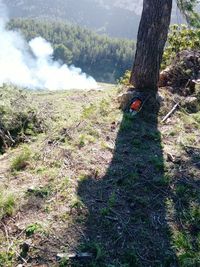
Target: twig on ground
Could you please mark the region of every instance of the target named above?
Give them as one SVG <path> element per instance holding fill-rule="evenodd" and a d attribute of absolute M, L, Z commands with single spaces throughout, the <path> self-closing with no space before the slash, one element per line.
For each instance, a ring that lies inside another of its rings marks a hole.
<path fill-rule="evenodd" d="M 7 252 L 9 252 L 9 249 L 8 249 L 10 245 L 10 241 L 8 231 L 6 225 L 2 222 L 0 222 L 2 225 L 3 226 L 6 237 L 7 243 Z"/>
<path fill-rule="evenodd" d="M 178 103 L 176 103 L 167 115 L 163 118 L 162 123 L 163 123 L 175 112 L 178 107 L 180 103 L 179 101 Z"/>
<path fill-rule="evenodd" d="M 4 231 L 6 236 L 7 244 L 7 254 L 10 250 L 11 248 L 13 252 L 26 264 L 27 264 L 27 261 L 20 255 L 18 251 L 16 251 L 13 247 L 13 242 L 10 242 L 9 234 L 6 226 L 3 222 L 0 222 L 3 226 L 4 227 Z"/>

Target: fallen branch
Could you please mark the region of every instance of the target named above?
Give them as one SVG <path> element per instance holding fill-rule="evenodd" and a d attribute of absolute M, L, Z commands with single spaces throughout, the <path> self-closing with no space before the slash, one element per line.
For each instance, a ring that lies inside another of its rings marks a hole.
<path fill-rule="evenodd" d="M 178 107 L 180 103 L 181 102 L 179 102 L 174 105 L 174 106 L 167 115 L 163 118 L 162 123 L 163 123 L 175 112 Z"/>
<path fill-rule="evenodd" d="M 93 257 L 94 256 L 90 253 L 84 252 L 86 253 L 59 253 L 57 254 L 57 258 L 60 259 L 66 258 L 70 260 L 71 258 L 71 260 L 74 259 L 89 259 Z"/>

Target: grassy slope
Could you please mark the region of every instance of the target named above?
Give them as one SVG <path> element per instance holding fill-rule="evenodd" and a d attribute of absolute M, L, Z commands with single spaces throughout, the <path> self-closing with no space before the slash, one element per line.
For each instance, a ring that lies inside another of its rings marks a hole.
<path fill-rule="evenodd" d="M 33 266 L 39 264 L 50 264 L 42 266 L 131 266 L 200 266 L 200 210 L 199 206 L 200 186 L 200 113 L 190 114 L 181 109 L 165 123 L 161 123 L 161 119 L 169 110 L 172 96 L 166 93 L 166 100 L 158 116 L 142 112 L 138 117 L 131 118 L 119 110 L 114 100 L 119 92 L 115 87 L 109 90 L 84 92 L 73 91 L 31 94 L 31 99 L 37 106 L 48 127 L 47 132 L 25 139 L 26 143 L 10 149 L 0 157 L 0 218 L 0 266 L 14 266 L 24 261 L 26 266 Z M 93 253 L 93 258 L 85 262 L 84 260 L 68 262 L 64 258 L 60 263 L 55 259 L 58 252 L 88 251 Z"/>

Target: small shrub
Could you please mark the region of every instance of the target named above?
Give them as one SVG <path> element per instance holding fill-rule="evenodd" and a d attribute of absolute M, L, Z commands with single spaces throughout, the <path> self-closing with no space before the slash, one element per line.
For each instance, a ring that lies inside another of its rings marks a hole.
<path fill-rule="evenodd" d="M 43 113 L 39 113 L 37 103 L 32 100 L 31 93 L 25 90 L 20 90 L 20 89 L 10 85 L 5 85 L 2 87 L 0 87 L 0 129 L 1 133 L 0 140 L 0 152 L 4 152 L 6 148 L 11 146 L 15 146 L 19 143 L 24 141 L 24 136 L 28 135 L 29 136 L 34 136 L 39 133 L 44 132 L 47 127 L 45 119 L 44 121 Z"/>
<path fill-rule="evenodd" d="M 184 50 L 193 50 L 197 49 L 198 50 L 200 46 L 200 29 L 194 29 L 189 28 L 185 25 L 178 25 L 176 24 L 171 26 L 170 31 L 168 37 L 166 48 L 164 52 L 162 65 L 162 69 L 171 64 L 172 60 L 176 57 L 177 53 L 178 53 Z"/>
<path fill-rule="evenodd" d="M 29 237 L 30 236 L 37 232 L 39 232 L 43 231 L 43 227 L 38 223 L 34 223 L 32 224 L 31 224 L 26 227 L 26 231 L 25 231 L 27 236 Z"/>

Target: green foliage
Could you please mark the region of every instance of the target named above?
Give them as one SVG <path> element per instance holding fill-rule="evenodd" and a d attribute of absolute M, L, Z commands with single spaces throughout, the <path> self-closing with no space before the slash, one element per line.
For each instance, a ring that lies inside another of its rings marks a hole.
<path fill-rule="evenodd" d="M 153 166 L 159 171 L 162 171 L 164 167 L 163 166 L 163 161 L 162 157 L 156 156 L 152 156 L 152 158 L 150 158 L 150 161 Z"/>
<path fill-rule="evenodd" d="M 37 223 L 32 223 L 34 224 L 31 224 L 26 227 L 26 232 L 25 230 L 27 237 L 28 235 L 28 237 L 33 235 L 34 233 L 42 231 L 43 229 L 41 225 Z"/>
<path fill-rule="evenodd" d="M 199 266 L 200 262 L 199 247 L 200 243 L 199 240 L 198 241 L 198 247 L 196 250 L 193 246 L 194 240 L 193 242 L 191 238 L 187 233 L 181 232 L 177 232 L 174 239 L 174 244 L 176 248 L 179 252 L 178 257 L 178 261 L 180 265 L 180 266 L 187 267 Z M 200 239 L 200 236 L 196 237 L 198 238 L 196 239 Z"/>
<path fill-rule="evenodd" d="M 73 56 L 71 51 L 64 45 L 63 44 L 59 44 L 55 46 L 54 51 L 53 57 L 56 61 L 60 60 L 64 62 L 69 65 L 70 64 L 72 64 L 72 60 Z"/>
<path fill-rule="evenodd" d="M 185 25 L 176 25 L 176 24 L 171 26 L 170 31 L 168 37 L 166 48 L 164 52 L 162 66 L 162 68 L 164 68 L 169 65 L 170 65 L 172 61 L 178 53 L 184 50 L 192 50 L 199 49 L 200 45 L 200 29 L 193 29 L 189 28 Z"/>
<path fill-rule="evenodd" d="M 199 2 L 199 0 L 177 0 L 177 4 L 180 10 L 186 19 L 189 25 L 198 28 L 200 28 L 200 17 L 199 13 L 195 10 L 196 6 Z"/>
<path fill-rule="evenodd" d="M 76 209 L 79 210 L 83 208 L 84 208 L 84 204 L 81 199 L 77 198 L 79 197 L 74 197 L 74 200 L 73 198 L 70 206 L 72 209 Z"/>
<path fill-rule="evenodd" d="M 44 122 L 44 118 L 42 118 L 42 114 L 39 115 L 39 113 L 31 98 L 31 94 L 26 92 L 26 90 L 22 90 L 13 86 L 7 85 L 3 85 L 0 89 L 0 96 L 1 94 L 0 103 L 0 152 L 3 152 L 6 147 L 13 146 L 17 144 L 24 139 L 25 135 L 30 137 L 42 132 L 46 129 L 46 123 Z"/>
<path fill-rule="evenodd" d="M 127 264 L 124 266 L 131 267 L 138 267 L 139 265 L 138 257 L 137 256 L 134 250 L 132 249 L 133 250 L 128 250 L 123 257 L 123 264 Z"/>
<path fill-rule="evenodd" d="M 9 29 L 20 29 L 25 37 L 28 41 L 40 35 L 53 45 L 54 49 L 54 59 L 59 60 L 67 64 L 72 64 L 80 68 L 89 75 L 91 75 L 99 81 L 104 82 L 113 82 L 117 79 L 122 76 L 126 69 L 130 69 L 132 64 L 135 47 L 135 43 L 132 41 L 124 39 L 111 38 L 104 35 L 99 35 L 87 29 L 65 23 L 48 21 L 15 19 L 8 24 Z"/>
<path fill-rule="evenodd" d="M 96 105 L 92 104 L 90 104 L 88 105 L 83 107 L 82 118 L 83 119 L 87 119 L 91 117 L 92 117 L 92 116 L 96 110 L 97 109 Z"/>
<path fill-rule="evenodd" d="M 79 137 L 79 140 L 78 145 L 80 148 L 85 146 L 86 144 L 85 135 L 81 134 Z"/>
<path fill-rule="evenodd" d="M 111 208 L 115 206 L 116 202 L 116 195 L 114 191 L 110 196 L 108 202 L 109 207 Z"/>
<path fill-rule="evenodd" d="M 196 0 L 189 1 L 183 0 L 178 0 L 178 5 L 188 19 L 189 24 L 196 27 L 197 28 L 191 28 L 186 25 L 182 24 L 182 25 L 175 24 L 170 27 L 170 31 L 168 35 L 168 38 L 165 51 L 164 52 L 162 65 L 162 69 L 166 68 L 170 64 L 177 54 L 177 53 L 187 49 L 192 50 L 199 49 L 200 45 L 200 19 L 199 14 L 198 14 L 194 11 L 194 7 L 197 2 Z M 131 71 L 127 69 L 123 75 L 123 76 L 119 78 L 118 83 L 121 85 L 129 86 L 130 85 L 129 80 L 130 82 Z"/>
<path fill-rule="evenodd" d="M 3 251 L 1 252 L 0 250 L 0 267 L 6 267 L 4 266 L 9 267 L 13 267 L 13 259 L 15 255 L 15 253 L 13 252 L 6 252 L 8 251 L 4 252 Z"/>
<path fill-rule="evenodd" d="M 100 212 L 102 216 L 106 216 L 110 214 L 110 208 L 106 207 L 104 209 L 103 207 L 100 211 Z"/>
<path fill-rule="evenodd" d="M 102 100 L 99 105 L 99 109 L 100 115 L 104 117 L 105 116 L 107 116 L 109 112 L 109 108 L 110 104 L 106 99 L 102 99 Z"/>
<path fill-rule="evenodd" d="M 127 131 L 131 129 L 133 124 L 133 119 L 130 114 L 127 113 L 127 115 L 125 112 L 123 120 L 121 124 L 121 130 L 123 131 Z"/>
<path fill-rule="evenodd" d="M 14 211 L 15 207 L 15 199 L 14 195 L 10 193 L 9 194 L 3 193 L 5 192 L 0 192 L 0 219 L 5 216 L 7 215 L 8 216 L 12 215 Z"/>
<path fill-rule="evenodd" d="M 11 166 L 11 171 L 19 171 L 25 169 L 28 164 L 29 161 L 31 156 L 31 152 L 28 147 L 24 147 L 21 153 L 15 157 L 12 161 Z"/>
<path fill-rule="evenodd" d="M 39 188 L 41 187 L 37 188 L 29 189 L 28 194 L 29 195 L 31 195 L 42 198 L 46 198 L 52 193 L 52 189 L 51 189 L 50 185 L 46 186 Z"/>
<path fill-rule="evenodd" d="M 130 70 L 126 70 L 123 76 L 119 78 L 121 79 L 118 80 L 118 84 L 121 85 L 129 86 L 130 84 L 131 71 Z"/>
<path fill-rule="evenodd" d="M 64 257 L 65 258 L 62 258 L 59 262 L 59 267 L 64 267 L 69 266 L 69 259 Z"/>

